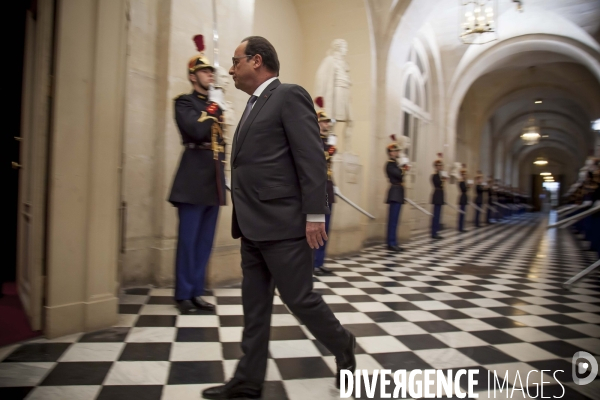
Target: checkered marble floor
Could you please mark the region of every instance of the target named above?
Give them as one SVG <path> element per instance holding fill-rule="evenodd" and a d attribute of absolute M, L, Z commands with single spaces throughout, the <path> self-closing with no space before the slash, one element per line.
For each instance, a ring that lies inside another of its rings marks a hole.
<path fill-rule="evenodd" d="M 597 259 L 596 255 L 584 250 L 585 244 L 567 230 L 545 230 L 547 220 L 542 215 L 529 214 L 464 233 L 442 231 L 443 240 L 435 241 L 423 236 L 404 244 L 405 252 L 394 255 L 381 246 L 366 249 L 354 257 L 327 260 L 326 266 L 336 271 L 333 276 L 314 278 L 315 286 L 341 322 L 357 336 L 357 360 L 359 369 L 442 369 L 475 368 L 479 370 L 478 398 L 487 398 L 487 370 L 514 377 L 517 370 L 530 387 L 550 380 L 554 385 L 544 387 L 544 396 L 560 395 L 563 391 L 550 376 L 536 374 L 527 383 L 524 378 L 530 370 L 565 370 L 555 376 L 564 384 L 565 399 L 600 399 L 600 377 L 586 387 L 572 384 L 571 356 L 582 349 L 600 358 L 600 287 L 597 273 L 578 284 L 572 291 L 563 290 L 560 284 Z M 126 289 L 120 298 L 120 321 L 115 327 L 102 331 L 48 340 L 42 339 L 0 349 L 0 399 L 199 399 L 200 390 L 223 382 L 231 376 L 241 352 L 240 346 L 243 321 L 240 288 L 219 288 L 207 300 L 217 304 L 216 314 L 180 315 L 173 306 L 172 289 L 146 288 Z M 329 399 L 340 398 L 333 384 L 335 365 L 333 356 L 310 335 L 277 296 L 273 312 L 269 363 L 263 398 L 280 400 Z"/>

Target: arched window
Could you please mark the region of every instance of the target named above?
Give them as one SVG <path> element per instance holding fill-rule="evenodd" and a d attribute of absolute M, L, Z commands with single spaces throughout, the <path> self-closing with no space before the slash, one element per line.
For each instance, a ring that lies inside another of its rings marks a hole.
<path fill-rule="evenodd" d="M 411 144 L 408 156 L 413 161 L 417 161 L 417 151 L 420 139 L 419 135 L 424 123 L 430 121 L 428 88 L 429 86 L 429 70 L 425 51 L 420 42 L 415 41 L 411 48 L 407 62 L 404 69 L 404 86 L 402 103 L 402 134 L 410 138 Z"/>

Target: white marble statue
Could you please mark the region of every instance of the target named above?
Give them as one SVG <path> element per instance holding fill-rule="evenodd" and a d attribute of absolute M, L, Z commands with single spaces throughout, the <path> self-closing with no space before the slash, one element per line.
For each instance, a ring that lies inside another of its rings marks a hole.
<path fill-rule="evenodd" d="M 398 139 L 397 143 L 400 148 L 400 156 L 398 159 L 398 165 L 401 167 L 408 165 L 409 165 L 410 161 L 408 155 L 408 150 L 410 146 L 411 142 L 410 138 L 407 136 L 402 135 Z"/>
<path fill-rule="evenodd" d="M 342 39 L 337 39 L 332 42 L 331 47 L 327 55 L 318 68 L 316 76 L 315 97 L 323 97 L 324 101 L 324 108 L 329 116 L 339 122 L 344 122 L 344 146 L 346 151 L 350 151 L 351 143 L 351 138 L 352 118 L 350 104 L 350 90 L 351 84 L 349 74 L 349 67 L 345 59 L 348 50 L 348 46 L 346 41 Z"/>

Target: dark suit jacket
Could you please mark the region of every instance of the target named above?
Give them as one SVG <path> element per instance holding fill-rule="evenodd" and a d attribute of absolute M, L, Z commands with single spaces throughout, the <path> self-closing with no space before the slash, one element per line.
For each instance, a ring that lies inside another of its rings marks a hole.
<path fill-rule="evenodd" d="M 276 79 L 263 92 L 256 102 L 243 127 L 238 127 L 234 141 L 231 159 L 233 212 L 232 219 L 232 236 L 236 238 L 243 237 L 255 241 L 279 240 L 304 237 L 306 233 L 306 214 L 330 214 L 326 191 L 327 179 L 327 169 L 316 115 L 311 97 L 301 86 L 290 84 L 282 84 Z"/>
<path fill-rule="evenodd" d="M 432 197 L 432 204 L 437 205 L 443 205 L 444 203 L 444 196 L 443 183 L 441 177 L 439 173 L 436 173 L 432 175 L 432 182 L 434 187 L 434 191 Z"/>
<path fill-rule="evenodd" d="M 459 181 L 459 186 L 461 193 L 459 200 L 459 205 L 467 205 L 468 203 L 467 191 L 467 187 L 466 182 L 462 181 L 460 183 Z"/>
<path fill-rule="evenodd" d="M 404 203 L 404 187 L 402 186 L 403 180 L 403 173 L 401 168 L 397 165 L 397 161 L 394 159 L 389 159 L 386 165 L 386 173 L 389 180 L 391 184 L 386 201 L 386 203 L 395 202 Z"/>
<path fill-rule="evenodd" d="M 198 205 L 220 205 L 219 198 L 225 200 L 225 181 L 223 163 L 225 153 L 219 153 L 219 162 L 215 163 L 213 151 L 209 150 L 184 148 L 173 183 L 168 201 L 175 205 L 179 203 L 186 203 Z M 205 113 L 209 104 L 207 97 L 195 92 L 178 96 L 175 100 L 174 108 L 176 122 L 182 138 L 182 144 L 192 143 L 199 144 L 211 142 L 212 127 L 216 122 L 212 119 L 207 119 L 202 122 L 198 121 L 204 111 Z M 220 118 L 222 111 L 218 108 L 214 117 Z M 221 139 L 220 143 L 223 147 L 226 143 Z M 219 181 L 217 185 L 217 176 Z"/>
<path fill-rule="evenodd" d="M 482 185 L 478 184 L 476 186 L 476 197 L 475 202 L 477 205 L 481 205 L 483 202 L 483 194 L 485 190 Z"/>

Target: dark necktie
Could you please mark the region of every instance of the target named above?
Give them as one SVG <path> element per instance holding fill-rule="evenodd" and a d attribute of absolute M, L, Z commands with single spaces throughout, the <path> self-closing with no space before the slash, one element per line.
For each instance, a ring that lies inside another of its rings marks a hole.
<path fill-rule="evenodd" d="M 235 139 L 236 143 L 240 132 L 241 132 L 242 128 L 252 109 L 254 104 L 258 97 L 254 95 L 252 95 L 249 99 L 239 124 L 238 127 L 237 132 L 235 135 Z"/>

